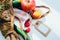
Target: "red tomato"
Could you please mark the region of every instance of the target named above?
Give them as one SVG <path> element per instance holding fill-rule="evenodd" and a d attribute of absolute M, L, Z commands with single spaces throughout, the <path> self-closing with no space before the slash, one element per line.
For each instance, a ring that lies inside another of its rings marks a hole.
<path fill-rule="evenodd" d="M 25 27 L 29 27 L 30 25 L 29 20 L 30 22 L 29 18 L 28 20 L 26 20 L 25 24 L 24 22 Z"/>
<path fill-rule="evenodd" d="M 25 32 L 29 33 L 30 32 L 30 28 L 28 27 L 25 31 Z"/>
<path fill-rule="evenodd" d="M 21 0 L 21 6 L 24 11 L 29 12 L 32 10 L 34 10 L 36 5 L 35 2 L 35 0 Z"/>

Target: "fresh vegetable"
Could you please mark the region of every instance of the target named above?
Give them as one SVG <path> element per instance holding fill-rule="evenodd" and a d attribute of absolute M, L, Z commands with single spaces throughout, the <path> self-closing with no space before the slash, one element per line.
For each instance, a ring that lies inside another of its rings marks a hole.
<path fill-rule="evenodd" d="M 30 22 L 29 18 L 28 20 L 26 20 L 24 24 L 26 26 L 24 27 L 29 27 L 30 25 L 29 20 Z"/>
<path fill-rule="evenodd" d="M 24 11 L 28 12 L 34 9 L 35 9 L 36 3 L 35 5 L 35 0 L 21 0 L 21 6 Z"/>
<path fill-rule="evenodd" d="M 29 27 L 30 25 L 29 21 L 28 23 L 27 21 L 24 25 L 26 26 L 24 27 Z"/>
<path fill-rule="evenodd" d="M 26 28 L 25 32 L 29 33 L 30 31 L 30 19 L 26 20 L 24 24 Z"/>
<path fill-rule="evenodd" d="M 26 37 L 26 40 L 30 40 L 30 38 L 27 33 L 22 30 L 15 25 L 14 26 L 15 31 L 25 39 Z"/>
<path fill-rule="evenodd" d="M 20 0 L 13 0 L 13 3 L 20 2 Z"/>
<path fill-rule="evenodd" d="M 14 8 L 22 9 L 20 4 L 21 0 L 13 0 L 13 2 L 12 3 Z"/>
<path fill-rule="evenodd" d="M 29 33 L 30 32 L 30 28 L 28 27 L 25 31 L 25 32 Z"/>
<path fill-rule="evenodd" d="M 32 16 L 35 20 L 36 19 L 40 18 L 42 14 L 41 10 L 36 10 L 34 11 L 36 12 L 32 13 Z"/>

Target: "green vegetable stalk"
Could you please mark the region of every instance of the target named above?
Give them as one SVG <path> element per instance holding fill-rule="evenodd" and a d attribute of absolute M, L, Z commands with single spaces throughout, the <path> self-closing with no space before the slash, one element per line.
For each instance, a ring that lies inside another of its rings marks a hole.
<path fill-rule="evenodd" d="M 23 39 L 26 38 L 26 40 L 30 40 L 30 38 L 27 33 L 22 30 L 15 25 L 14 24 L 14 28 L 17 33 L 23 37 Z"/>

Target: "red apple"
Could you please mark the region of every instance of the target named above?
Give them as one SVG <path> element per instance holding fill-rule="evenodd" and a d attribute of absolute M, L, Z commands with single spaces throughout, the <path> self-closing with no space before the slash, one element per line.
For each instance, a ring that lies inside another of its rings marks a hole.
<path fill-rule="evenodd" d="M 21 6 L 24 11 L 29 12 L 35 9 L 36 3 L 35 5 L 35 0 L 21 0 Z"/>

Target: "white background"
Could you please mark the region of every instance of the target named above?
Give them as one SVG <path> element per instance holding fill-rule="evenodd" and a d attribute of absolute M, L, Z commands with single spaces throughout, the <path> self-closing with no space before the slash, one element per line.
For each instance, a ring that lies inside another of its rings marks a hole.
<path fill-rule="evenodd" d="M 36 5 L 44 5 L 50 7 L 51 11 L 49 15 L 45 17 L 46 19 L 46 21 L 44 23 L 48 25 L 51 29 L 51 31 L 47 37 L 45 37 L 34 29 L 33 26 L 31 30 L 32 30 L 30 34 L 30 35 L 32 39 L 30 40 L 60 40 L 60 9 L 59 0 L 36 0 Z M 1 32 L 0 34 L 0 40 L 4 40 L 5 39 L 1 36 Z"/>

